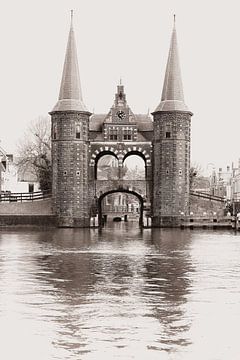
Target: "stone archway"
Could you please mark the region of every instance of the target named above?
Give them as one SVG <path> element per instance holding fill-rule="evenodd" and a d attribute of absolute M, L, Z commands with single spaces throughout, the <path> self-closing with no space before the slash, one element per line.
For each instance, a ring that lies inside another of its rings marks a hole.
<path fill-rule="evenodd" d="M 116 193 L 124 193 L 133 195 L 138 199 L 140 207 L 139 215 L 139 226 L 142 227 L 143 227 L 143 215 L 144 203 L 144 199 L 141 195 L 134 191 L 123 189 L 114 189 L 116 190 L 111 190 L 104 193 L 100 195 L 100 196 L 98 199 L 98 223 L 99 227 L 102 227 L 104 225 L 102 209 L 102 202 L 104 198 L 108 195 Z"/>

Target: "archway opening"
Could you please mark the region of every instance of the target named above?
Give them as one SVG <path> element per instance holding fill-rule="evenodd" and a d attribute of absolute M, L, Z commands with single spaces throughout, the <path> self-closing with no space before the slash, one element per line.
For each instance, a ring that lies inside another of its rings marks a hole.
<path fill-rule="evenodd" d="M 138 226 L 143 226 L 143 209 L 144 200 L 142 196 L 137 193 L 133 191 L 125 190 L 114 190 L 101 195 L 98 201 L 98 224 L 100 227 L 110 225 L 117 221 L 130 222 L 134 223 Z"/>
<path fill-rule="evenodd" d="M 95 169 L 95 179 L 100 180 L 116 180 L 119 178 L 119 174 L 118 159 L 115 155 L 116 154 L 108 153 L 103 153 L 105 154 L 99 156 L 96 160 Z"/>
<path fill-rule="evenodd" d="M 138 154 L 130 153 L 132 154 L 128 155 L 124 158 L 123 167 L 124 171 L 123 174 L 123 180 L 145 180 L 146 178 L 146 167 L 145 160 L 142 156 L 137 153 Z"/>

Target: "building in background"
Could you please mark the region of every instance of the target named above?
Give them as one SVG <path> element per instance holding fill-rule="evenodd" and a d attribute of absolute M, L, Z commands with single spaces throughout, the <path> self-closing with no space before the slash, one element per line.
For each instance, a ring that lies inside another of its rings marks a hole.
<path fill-rule="evenodd" d="M 6 193 L 25 193 L 37 191 L 39 190 L 39 184 L 37 180 L 36 176 L 33 171 L 29 168 L 24 171 L 19 171 L 17 166 L 15 162 L 16 158 L 14 158 L 13 154 L 7 154 L 3 148 L 0 148 L 0 191 Z"/>
<path fill-rule="evenodd" d="M 231 170 L 230 166 L 227 166 L 226 170 L 224 171 L 221 167 L 217 173 L 214 168 L 213 171 L 210 177 L 210 194 L 221 197 L 225 197 L 226 199 L 230 200 L 232 195 L 232 183 L 233 173 L 234 175 L 233 169 Z"/>
<path fill-rule="evenodd" d="M 233 164 L 232 166 L 232 170 L 231 185 L 231 198 L 232 202 L 240 203 L 240 159 L 239 159 L 237 168 L 236 166 L 235 168 Z M 240 206 L 239 207 L 240 209 Z"/>

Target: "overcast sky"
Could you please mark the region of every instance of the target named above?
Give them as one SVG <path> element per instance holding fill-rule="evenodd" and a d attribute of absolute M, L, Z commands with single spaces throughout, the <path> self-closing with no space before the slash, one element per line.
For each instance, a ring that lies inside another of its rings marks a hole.
<path fill-rule="evenodd" d="M 21 138 L 29 123 L 39 116 L 46 116 L 56 103 L 58 96 L 70 22 L 70 10 L 74 8 L 74 26 L 77 43 L 82 88 L 84 101 L 90 111 L 97 113 L 106 113 L 112 105 L 117 84 L 121 76 L 127 95 L 128 104 L 135 113 L 147 113 L 148 109 L 153 112 L 160 100 L 173 22 L 173 14 L 175 13 L 182 74 L 186 104 L 194 114 L 192 121 L 192 162 L 201 164 L 204 169 L 215 167 L 225 167 L 233 161 L 236 163 L 240 154 L 240 113 L 238 112 L 240 93 L 239 85 L 240 81 L 240 24 L 239 5 L 238 1 L 148 0 L 100 0 L 36 1 L 22 0 L 20 1 L 6 1 L 1 3 L 0 26 L 1 61 L 0 72 L 1 119 L 1 129 L 0 136 L 1 144 L 7 152 L 15 152 L 17 140 Z"/>

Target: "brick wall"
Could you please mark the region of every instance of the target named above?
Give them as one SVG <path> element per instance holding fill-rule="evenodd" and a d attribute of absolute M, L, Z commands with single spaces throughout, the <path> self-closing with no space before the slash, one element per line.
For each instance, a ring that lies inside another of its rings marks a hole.
<path fill-rule="evenodd" d="M 191 117 L 190 113 L 178 112 L 159 112 L 154 114 L 154 128 L 153 151 L 153 162 L 154 166 L 153 171 L 153 225 L 158 226 L 163 222 L 165 217 L 166 221 L 172 226 L 174 221 L 170 221 L 171 216 L 176 219 L 182 211 L 186 216 L 189 212 L 189 178 L 190 156 L 190 121 Z"/>
<path fill-rule="evenodd" d="M 70 227 L 75 226 L 84 227 L 89 225 L 90 218 L 89 213 L 90 212 L 88 183 L 89 145 L 88 141 L 89 135 L 88 123 L 90 114 L 88 113 L 73 111 L 68 111 L 64 112 L 56 112 L 52 113 L 52 150 L 53 182 L 52 188 L 53 198 L 53 211 L 58 217 L 59 221 L 58 225 Z"/>

